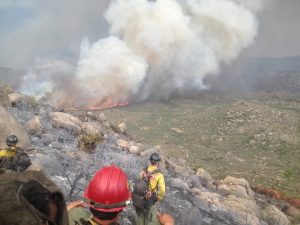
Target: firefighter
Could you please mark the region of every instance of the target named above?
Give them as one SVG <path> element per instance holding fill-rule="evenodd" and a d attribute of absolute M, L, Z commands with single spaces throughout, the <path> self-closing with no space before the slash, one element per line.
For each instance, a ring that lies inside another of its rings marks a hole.
<path fill-rule="evenodd" d="M 16 172 L 21 172 L 25 170 L 31 165 L 31 161 L 30 158 L 27 153 L 25 153 L 23 149 L 18 147 L 17 148 L 18 139 L 16 135 L 9 135 L 6 140 L 6 142 L 7 148 L 3 149 L 0 150 L 0 169 L 8 170 L 12 170 Z"/>
<path fill-rule="evenodd" d="M 150 163 L 151 164 L 142 170 L 141 175 L 141 179 L 146 180 L 148 183 L 148 188 L 147 193 L 145 197 L 149 203 L 145 204 L 148 208 L 144 210 L 136 210 L 137 214 L 136 221 L 137 225 L 155 225 L 160 224 L 155 215 L 158 213 L 156 203 L 162 200 L 165 194 L 165 189 L 166 191 L 164 177 L 162 173 L 159 169 L 159 164 L 161 160 L 160 154 L 156 153 L 152 153 L 149 159 Z M 142 213 L 138 211 L 142 211 L 144 213 Z"/>
<path fill-rule="evenodd" d="M 98 171 L 96 173 L 88 185 L 84 193 L 85 202 L 81 201 L 77 201 L 69 204 L 68 207 L 69 225 L 118 225 L 118 215 L 131 201 L 131 192 L 126 174 L 119 168 L 113 165 L 104 167 Z M 173 218 L 166 214 L 158 214 L 159 221 L 160 219 L 163 225 L 174 225 Z"/>

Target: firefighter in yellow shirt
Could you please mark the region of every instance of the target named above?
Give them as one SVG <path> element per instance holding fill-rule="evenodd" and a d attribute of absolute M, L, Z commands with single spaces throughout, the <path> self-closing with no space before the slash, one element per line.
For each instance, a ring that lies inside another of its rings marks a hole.
<path fill-rule="evenodd" d="M 157 153 L 153 153 L 150 157 L 150 165 L 144 169 L 141 173 L 141 178 L 148 181 L 149 196 L 147 196 L 147 198 L 151 198 L 153 202 L 147 214 L 148 215 L 139 214 L 138 212 L 136 219 L 136 224 L 139 225 L 158 225 L 160 224 L 156 216 L 158 212 L 155 203 L 162 200 L 165 194 L 165 189 L 166 191 L 164 177 L 162 173 L 159 169 L 159 163 L 161 160 L 160 155 Z"/>
<path fill-rule="evenodd" d="M 0 169 L 5 170 L 12 170 L 18 172 L 24 171 L 26 169 L 31 165 L 31 161 L 29 157 L 22 149 L 17 147 L 18 140 L 17 136 L 13 135 L 9 135 L 6 140 L 7 148 L 3 149 L 0 150 Z"/>
<path fill-rule="evenodd" d="M 157 202 L 158 201 L 162 200 L 165 194 L 165 182 L 164 177 L 162 173 L 159 169 L 159 163 L 161 160 L 161 159 L 158 153 L 153 153 L 150 157 L 150 164 L 146 169 L 141 172 L 141 177 L 143 178 L 150 175 L 149 184 L 149 188 L 152 193 L 155 193 L 156 197 Z"/>

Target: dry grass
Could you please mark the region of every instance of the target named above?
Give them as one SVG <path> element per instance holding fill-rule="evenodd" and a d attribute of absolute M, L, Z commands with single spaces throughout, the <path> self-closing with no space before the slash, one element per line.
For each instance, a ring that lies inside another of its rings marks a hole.
<path fill-rule="evenodd" d="M 300 195 L 300 134 L 299 130 L 300 124 L 300 106 L 296 98 L 285 100 L 273 98 L 268 95 L 264 96 L 260 93 L 260 98 L 254 97 L 245 99 L 208 95 L 195 98 L 185 98 L 173 100 L 168 103 L 150 102 L 104 111 L 111 121 L 116 123 L 125 122 L 128 128 L 128 133 L 139 140 L 151 144 L 164 146 L 170 155 L 186 159 L 192 167 L 196 168 L 203 165 L 214 177 L 223 177 L 227 175 L 240 176 L 248 179 L 251 184 L 264 186 L 280 190 L 289 195 Z M 180 133 L 173 131 L 180 129 Z M 294 171 L 291 175 L 290 171 Z"/>

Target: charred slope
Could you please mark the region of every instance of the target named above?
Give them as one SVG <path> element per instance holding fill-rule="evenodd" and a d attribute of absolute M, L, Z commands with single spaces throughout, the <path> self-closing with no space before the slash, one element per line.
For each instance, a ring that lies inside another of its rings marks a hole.
<path fill-rule="evenodd" d="M 72 113 L 56 112 L 56 109 L 48 105 L 39 105 L 35 111 L 26 110 L 22 108 L 7 108 L 20 123 L 26 126 L 30 120 L 32 124 L 36 123 L 38 130 L 31 129 L 30 136 L 32 145 L 27 150 L 35 166 L 39 165 L 61 188 L 64 192 L 68 201 L 82 198 L 82 194 L 90 178 L 98 168 L 108 164 L 116 164 L 125 170 L 132 182 L 147 163 L 149 155 L 153 152 L 159 152 L 164 155 L 164 149 L 137 142 L 116 126 L 112 125 L 101 112 L 80 112 Z M 256 198 L 247 181 L 241 178 L 227 177 L 223 180 L 215 181 L 204 169 L 200 168 L 196 171 L 191 170 L 184 160 L 165 157 L 160 167 L 166 176 L 167 193 L 164 199 L 159 205 L 159 209 L 170 213 L 176 218 L 176 224 L 183 225 L 259 225 L 285 225 L 290 224 L 286 216 L 277 208 L 267 202 L 257 202 Z M 91 136 L 100 134 L 103 139 L 87 152 L 77 146 L 83 135 Z M 133 207 L 128 207 L 123 213 L 124 221 L 120 224 L 134 224 L 134 211 Z"/>

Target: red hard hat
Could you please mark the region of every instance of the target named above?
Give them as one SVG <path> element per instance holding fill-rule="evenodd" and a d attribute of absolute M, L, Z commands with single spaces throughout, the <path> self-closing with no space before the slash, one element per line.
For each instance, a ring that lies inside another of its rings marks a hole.
<path fill-rule="evenodd" d="M 96 172 L 85 191 L 84 196 L 89 202 L 90 206 L 95 209 L 100 211 L 107 212 L 113 212 L 118 211 L 124 208 L 130 202 L 131 194 L 129 186 L 128 179 L 125 173 L 117 166 L 112 165 L 104 167 Z"/>

